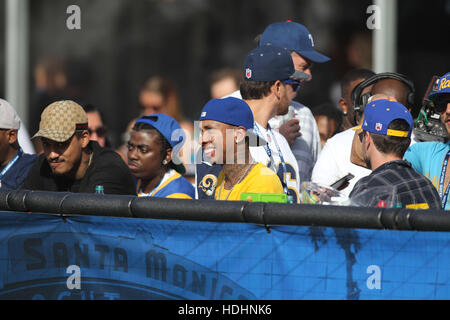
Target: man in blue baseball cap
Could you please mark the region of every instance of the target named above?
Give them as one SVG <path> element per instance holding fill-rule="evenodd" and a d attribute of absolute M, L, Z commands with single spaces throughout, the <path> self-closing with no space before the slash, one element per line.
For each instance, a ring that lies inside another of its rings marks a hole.
<path fill-rule="evenodd" d="M 405 159 L 410 162 L 415 170 L 429 178 L 437 190 L 441 199 L 442 207 L 446 210 L 450 210 L 450 202 L 448 197 L 450 190 L 450 170 L 447 170 L 448 162 L 450 155 L 450 142 L 448 141 L 445 143 L 434 141 L 415 143 L 405 153 Z M 437 112 L 440 113 L 442 122 L 446 127 L 450 136 L 450 71 L 440 78 L 436 85 L 436 88 L 428 95 L 428 99 L 434 103 Z"/>
<path fill-rule="evenodd" d="M 441 113 L 441 122 L 446 126 L 448 134 L 450 135 L 450 72 L 440 78 L 436 86 L 438 89 L 432 92 L 428 95 L 429 100 L 433 101 L 435 106 L 436 112 Z"/>
<path fill-rule="evenodd" d="M 411 134 L 413 127 L 413 119 L 408 109 L 398 102 L 382 99 L 368 103 L 365 109 L 363 123 L 354 130 L 361 130 L 358 134 L 362 143 L 362 153 L 368 168 L 372 170 L 371 174 L 358 181 L 349 195 L 354 204 L 373 207 L 401 207 L 416 209 L 441 208 L 441 203 L 439 195 L 431 182 L 423 175 L 415 171 L 407 161 L 401 160 L 411 141 Z"/>
<path fill-rule="evenodd" d="M 290 97 L 292 101 L 289 108 L 289 112 L 285 115 L 278 115 L 270 120 L 271 126 L 277 129 L 287 140 L 297 160 L 301 179 L 308 182 L 311 178 L 312 170 L 321 150 L 321 145 L 320 136 L 316 122 L 309 108 L 298 102 L 293 100 L 296 96 L 296 92 L 290 91 Z M 259 46 L 272 45 L 287 49 L 291 54 L 294 64 L 295 69 L 309 75 L 310 77 L 301 81 L 312 81 L 312 72 L 311 70 L 313 63 L 325 63 L 331 59 L 315 50 L 315 43 L 312 35 L 304 25 L 289 20 L 285 22 L 278 22 L 268 25 L 259 38 Z"/>
<path fill-rule="evenodd" d="M 215 200 L 241 200 L 241 193 L 283 193 L 282 185 L 277 175 L 263 164 L 254 160 L 250 153 L 249 146 L 266 145 L 265 141 L 259 138 L 254 131 L 254 120 L 252 111 L 246 102 L 237 98 L 229 97 L 222 99 L 211 99 L 204 107 L 201 113 L 201 143 L 205 155 L 211 164 L 219 164 L 222 169 L 217 178 L 214 196 Z"/>
<path fill-rule="evenodd" d="M 251 155 L 255 160 L 264 164 L 278 175 L 283 185 L 284 192 L 295 202 L 299 202 L 300 179 L 297 162 L 286 139 L 276 130 L 272 130 L 268 120 L 277 114 L 286 114 L 290 103 L 289 91 L 293 87 L 297 88 L 302 80 L 308 78 L 307 74 L 295 70 L 293 62 L 289 51 L 283 48 L 272 46 L 262 46 L 252 50 L 247 56 L 243 68 L 244 80 L 241 84 L 240 91 L 235 97 L 243 99 L 249 106 L 254 118 L 254 130 L 261 138 L 268 142 L 266 146 L 250 147 Z M 200 200 L 212 195 L 213 186 L 211 182 L 212 177 L 218 175 L 218 169 L 200 164 L 196 166 L 197 190 Z"/>

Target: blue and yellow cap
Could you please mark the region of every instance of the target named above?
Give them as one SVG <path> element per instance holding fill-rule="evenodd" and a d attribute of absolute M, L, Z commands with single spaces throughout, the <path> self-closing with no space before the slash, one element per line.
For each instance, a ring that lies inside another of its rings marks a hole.
<path fill-rule="evenodd" d="M 450 72 L 440 78 L 437 84 L 437 89 L 431 93 L 429 94 L 428 98 L 433 101 L 434 101 L 441 95 L 447 93 L 447 94 L 450 93 Z"/>
<path fill-rule="evenodd" d="M 384 99 L 380 99 L 367 104 L 364 113 L 364 119 L 362 125 L 354 128 L 354 130 L 359 130 L 361 129 L 373 133 L 398 137 L 410 137 L 413 127 L 413 119 L 411 114 L 405 106 L 397 102 Z M 388 129 L 391 122 L 397 119 L 403 119 L 409 124 L 409 130 L 407 131 Z"/>

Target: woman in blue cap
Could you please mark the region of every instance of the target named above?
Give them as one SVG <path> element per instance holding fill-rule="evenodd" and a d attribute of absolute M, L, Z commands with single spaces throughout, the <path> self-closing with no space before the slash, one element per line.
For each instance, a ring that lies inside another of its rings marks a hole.
<path fill-rule="evenodd" d="M 170 198 L 195 199 L 195 188 L 182 175 L 186 171 L 178 157 L 178 153 L 183 145 L 185 136 L 183 131 L 177 122 L 169 116 L 164 114 L 153 114 L 140 117 L 135 123 L 129 140 L 127 145 L 128 151 L 127 155 L 129 168 L 134 176 L 137 180 L 137 192 L 138 196 L 145 196 Z"/>

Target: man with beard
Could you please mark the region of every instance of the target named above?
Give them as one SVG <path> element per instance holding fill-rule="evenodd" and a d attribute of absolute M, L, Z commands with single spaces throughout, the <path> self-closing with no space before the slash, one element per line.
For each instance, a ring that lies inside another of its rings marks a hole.
<path fill-rule="evenodd" d="M 73 101 L 65 100 L 55 102 L 46 107 L 42 113 L 38 132 L 32 137 L 41 139 L 44 153 L 40 155 L 34 165 L 30 170 L 23 184 L 21 189 L 51 191 L 58 191 L 82 193 L 94 193 L 98 185 L 103 186 L 105 194 L 136 194 L 134 181 L 130 171 L 119 155 L 112 150 L 101 148 L 96 141 L 90 141 L 90 135 L 88 129 L 88 118 L 82 107 Z"/>
<path fill-rule="evenodd" d="M 359 180 L 348 197 L 357 205 L 373 207 L 401 207 L 417 209 L 441 208 L 441 201 L 436 190 L 428 179 L 415 171 L 407 161 L 402 160 L 403 156 L 411 141 L 411 134 L 413 127 L 413 120 L 411 114 L 404 106 L 397 102 L 383 99 L 368 103 L 365 108 L 362 126 L 355 128 L 361 130 L 357 133 L 362 145 L 362 154 L 368 168 L 372 170 L 371 174 Z"/>
<path fill-rule="evenodd" d="M 446 210 L 450 210 L 450 205 L 448 200 L 448 196 L 450 189 L 450 170 L 447 170 L 447 166 L 450 155 L 450 141 L 445 142 L 423 142 L 412 145 L 405 153 L 405 159 L 410 162 L 415 170 L 429 178 L 439 193 L 442 203 L 442 207 Z M 450 137 L 450 73 L 447 73 L 439 79 L 437 91 L 430 93 L 428 97 L 434 104 L 437 112 L 441 114 L 441 121 L 445 126 Z"/>

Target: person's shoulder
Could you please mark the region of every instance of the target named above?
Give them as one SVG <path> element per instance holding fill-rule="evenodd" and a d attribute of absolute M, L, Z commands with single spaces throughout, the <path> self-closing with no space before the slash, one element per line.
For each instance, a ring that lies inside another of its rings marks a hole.
<path fill-rule="evenodd" d="M 195 189 L 194 187 L 187 179 L 177 172 L 173 173 L 174 178 L 167 186 L 167 190 L 165 191 L 169 194 L 168 195 L 167 197 L 172 198 L 181 198 L 194 199 L 195 197 Z M 164 187 L 162 191 L 163 193 L 164 191 Z"/>
<path fill-rule="evenodd" d="M 22 157 L 22 162 L 29 164 L 29 163 L 33 163 L 38 159 L 38 155 L 36 154 L 32 154 L 24 153 Z"/>
<path fill-rule="evenodd" d="M 125 163 L 117 152 L 109 148 L 104 148 L 100 147 L 97 143 L 92 145 L 93 153 L 94 153 L 93 157 L 94 157 L 93 161 L 95 162 L 95 165 L 101 165 L 112 166 L 127 167 Z M 92 140 L 91 143 L 93 142 Z"/>
<path fill-rule="evenodd" d="M 297 101 L 292 100 L 290 105 L 297 111 L 307 112 L 311 113 L 311 111 L 308 107 L 301 103 Z"/>
<path fill-rule="evenodd" d="M 449 143 L 445 143 L 434 141 L 427 141 L 425 142 L 419 142 L 414 144 L 409 147 L 408 152 L 416 152 L 424 156 L 430 156 L 430 152 L 432 154 L 443 152 L 446 152 L 450 150 L 450 145 Z"/>
<path fill-rule="evenodd" d="M 279 179 L 278 178 L 277 174 L 272 170 L 267 167 L 267 166 L 260 162 L 257 162 L 255 166 L 252 170 L 253 174 L 253 176 L 259 178 L 257 179 L 266 180 L 272 180 L 275 178 Z"/>
<path fill-rule="evenodd" d="M 331 147 L 336 147 L 340 148 L 342 146 L 351 146 L 355 132 L 352 128 L 346 130 L 336 134 L 327 140 L 327 141 L 322 149 L 322 152 L 327 149 Z"/>
<path fill-rule="evenodd" d="M 36 168 L 33 170 L 40 170 L 41 167 L 47 163 L 46 160 L 45 154 L 41 153 L 42 154 L 29 154 L 25 153 L 23 159 L 24 157 L 24 161 L 28 162 L 32 162 L 34 164 L 33 168 Z"/>
<path fill-rule="evenodd" d="M 190 189 L 194 190 L 194 187 L 185 177 L 178 173 L 178 177 L 173 181 L 177 181 L 177 183 L 184 187 L 188 187 L 186 188 Z"/>
<path fill-rule="evenodd" d="M 278 143 L 279 143 L 283 144 L 287 146 L 290 151 L 291 149 L 285 137 L 277 130 L 271 130 L 274 135 L 274 136 Z M 283 147 L 281 144 L 280 147 Z"/>

